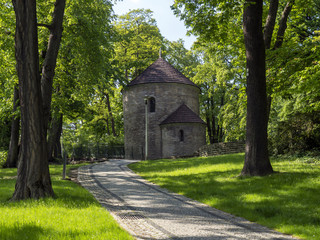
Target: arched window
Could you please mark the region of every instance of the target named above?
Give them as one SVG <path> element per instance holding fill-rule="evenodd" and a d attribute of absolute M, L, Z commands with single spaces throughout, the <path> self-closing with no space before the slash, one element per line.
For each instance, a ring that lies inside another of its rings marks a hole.
<path fill-rule="evenodd" d="M 151 112 L 155 112 L 156 106 L 156 102 L 154 97 L 150 97 L 149 100 L 149 111 Z"/>
<path fill-rule="evenodd" d="M 182 130 L 179 131 L 179 136 L 180 142 L 183 142 L 184 140 L 184 131 Z"/>

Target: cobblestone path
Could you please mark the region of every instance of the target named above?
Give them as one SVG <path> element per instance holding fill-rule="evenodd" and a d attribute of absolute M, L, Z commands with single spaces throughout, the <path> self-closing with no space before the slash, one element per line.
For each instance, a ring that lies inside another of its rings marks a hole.
<path fill-rule="evenodd" d="M 281 234 L 259 225 L 223 212 L 177 194 L 169 192 L 143 179 L 127 168 L 128 164 L 135 161 L 129 160 L 111 160 L 106 162 L 82 167 L 78 169 L 78 179 L 82 186 L 88 189 L 101 204 L 104 207 L 108 210 L 124 229 L 125 229 L 138 240 L 200 240 L 221 240 L 234 239 L 238 240 L 251 239 L 263 239 L 284 240 L 295 239 L 290 236 Z"/>

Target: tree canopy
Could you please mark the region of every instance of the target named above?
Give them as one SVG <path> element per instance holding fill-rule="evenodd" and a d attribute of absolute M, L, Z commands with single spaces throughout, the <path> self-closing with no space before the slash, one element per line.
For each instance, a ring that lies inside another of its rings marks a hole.
<path fill-rule="evenodd" d="M 63 129 L 65 144 L 69 157 L 75 157 L 77 149 L 86 149 L 103 144 L 118 145 L 123 144 L 122 88 L 158 58 L 160 49 L 164 58 L 177 69 L 201 87 L 200 104 L 200 115 L 207 125 L 207 143 L 229 141 L 244 141 L 246 137 L 248 95 L 248 75 L 253 72 L 248 70 L 248 48 L 244 31 L 246 3 L 262 3 L 261 22 L 259 32 L 262 36 L 265 55 L 265 74 L 267 106 L 266 110 L 268 122 L 267 128 L 269 153 L 273 154 L 312 151 L 319 148 L 320 142 L 319 48 L 320 32 L 319 0 L 222 1 L 204 0 L 199 1 L 175 0 L 172 6 L 173 12 L 183 20 L 191 33 L 198 37 L 191 50 L 185 49 L 183 40 L 171 41 L 162 36 L 150 9 L 135 9 L 121 16 L 116 16 L 113 11 L 111 1 L 99 0 L 74 0 L 66 4 L 63 20 L 63 32 L 59 49 L 50 86 L 52 91 L 42 91 L 44 102 L 44 121 L 49 160 L 53 161 L 61 153 L 60 138 Z M 0 87 L 0 150 L 8 152 L 17 159 L 17 151 L 12 155 L 10 141 L 18 148 L 21 143 L 19 95 L 15 94 L 18 84 L 15 55 L 15 14 L 12 2 L 8 0 L 0 2 Z M 50 36 L 55 1 L 37 0 L 37 18 L 39 69 L 48 69 L 47 61 L 49 54 Z M 43 84 L 46 75 L 41 73 Z M 88 157 L 95 157 L 91 152 Z"/>

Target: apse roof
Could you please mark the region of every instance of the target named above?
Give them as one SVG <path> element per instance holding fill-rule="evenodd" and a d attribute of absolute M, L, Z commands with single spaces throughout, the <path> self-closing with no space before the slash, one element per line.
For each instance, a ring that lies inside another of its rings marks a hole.
<path fill-rule="evenodd" d="M 187 106 L 184 104 L 182 104 L 177 110 L 170 115 L 163 121 L 159 124 L 161 125 L 173 123 L 198 123 L 205 124 L 205 122 L 195 113 Z"/>
<path fill-rule="evenodd" d="M 132 86 L 140 84 L 155 83 L 178 83 L 190 85 L 198 87 L 189 79 L 162 58 L 160 57 L 137 77 L 128 84 L 128 86 Z"/>

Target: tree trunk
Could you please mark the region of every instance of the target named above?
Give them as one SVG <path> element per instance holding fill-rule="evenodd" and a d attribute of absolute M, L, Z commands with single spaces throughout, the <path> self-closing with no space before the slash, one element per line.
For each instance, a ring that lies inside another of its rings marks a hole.
<path fill-rule="evenodd" d="M 48 27 L 50 31 L 50 34 L 47 48 L 45 58 L 42 69 L 41 86 L 44 114 L 44 120 L 45 132 L 47 132 L 49 119 L 50 115 L 50 111 L 52 95 L 52 91 L 53 79 L 55 72 L 56 61 L 57 59 L 63 29 L 62 26 L 66 0 L 56 0 L 53 14 L 52 19 L 52 24 Z"/>
<path fill-rule="evenodd" d="M 287 27 L 287 20 L 290 13 L 292 9 L 292 7 L 295 1 L 293 0 L 289 1 L 288 1 L 283 12 L 280 20 L 279 27 L 277 34 L 277 38 L 274 47 L 274 49 L 280 48 L 283 42 L 284 36 L 285 31 Z"/>
<path fill-rule="evenodd" d="M 211 115 L 212 115 L 214 114 L 210 114 L 211 108 L 210 98 L 208 96 L 207 101 L 206 107 L 207 105 L 207 107 L 205 111 L 206 113 L 206 122 L 208 134 L 210 144 L 213 144 L 214 142 L 214 131 L 212 126 Z"/>
<path fill-rule="evenodd" d="M 61 113 L 60 116 L 58 118 L 55 116 L 54 115 L 51 121 L 51 127 L 49 128 L 48 139 L 48 161 L 52 161 L 53 159 L 53 153 L 55 148 L 57 144 L 60 140 L 62 128 L 63 119 L 63 115 Z"/>
<path fill-rule="evenodd" d="M 13 4 L 16 16 L 16 30 L 15 41 L 17 68 L 17 72 L 19 80 L 20 110 L 21 108 L 21 144 L 19 158 L 17 180 L 14 194 L 11 200 L 20 200 L 30 198 L 37 199 L 43 197 L 50 197 L 54 195 L 51 183 L 47 158 L 46 137 L 44 130 L 43 112 L 42 105 L 39 66 L 36 9 L 36 0 L 13 0 Z"/>
<path fill-rule="evenodd" d="M 58 142 L 57 141 L 54 148 L 54 152 L 53 154 L 54 158 L 62 159 L 62 157 L 63 157 L 61 153 L 62 153 L 61 143 L 60 141 L 61 135 Z"/>
<path fill-rule="evenodd" d="M 209 139 L 210 144 L 213 144 L 213 140 L 212 136 L 213 136 L 211 128 L 211 122 L 209 117 L 209 113 L 207 111 L 206 118 L 207 128 Z"/>
<path fill-rule="evenodd" d="M 260 176 L 269 174 L 273 172 L 273 170 L 268 157 L 267 124 L 267 105 L 266 86 L 265 63 L 265 52 L 264 41 L 262 31 L 262 18 L 263 0 L 247 0 L 245 3 L 245 7 L 243 15 L 244 38 L 246 50 L 247 72 L 247 115 L 245 160 L 241 175 Z"/>
<path fill-rule="evenodd" d="M 275 24 L 278 9 L 279 1 L 280 0 L 271 0 L 267 18 L 265 27 L 264 32 L 264 39 L 265 47 L 266 49 L 270 49 L 271 42 Z"/>
<path fill-rule="evenodd" d="M 107 105 L 109 118 L 111 119 L 111 125 L 112 133 L 114 137 L 118 137 L 117 136 L 115 129 L 115 124 L 112 112 L 110 103 L 109 94 L 107 93 L 106 95 L 105 93 Z"/>
<path fill-rule="evenodd" d="M 20 133 L 19 135 L 20 125 L 20 118 L 19 116 L 15 114 L 19 105 L 19 90 L 17 86 L 15 86 L 14 89 L 14 93 L 13 108 L 14 116 L 12 117 L 11 132 L 10 142 L 7 160 L 6 161 L 5 167 L 12 168 L 13 168 L 17 167 L 19 148 L 19 139 Z"/>
<path fill-rule="evenodd" d="M 215 108 L 213 97 L 210 98 L 211 104 L 210 103 L 211 109 L 211 115 L 212 129 L 212 133 L 213 143 L 215 143 L 217 139 L 216 128 L 216 123 L 214 113 L 214 106 Z"/>
<path fill-rule="evenodd" d="M 221 127 L 218 123 L 217 128 L 217 134 L 218 142 L 222 142 L 223 138 L 223 130 L 222 125 Z M 224 100 L 225 90 L 223 90 L 222 95 L 220 101 L 220 108 L 221 110 L 224 105 Z"/>
<path fill-rule="evenodd" d="M 274 29 L 275 21 L 278 9 L 278 1 L 280 0 L 271 0 L 270 5 L 270 6 L 264 33 L 264 40 L 266 49 L 270 49 L 271 45 L 272 36 Z M 287 27 L 287 23 L 288 17 L 292 9 L 292 7 L 294 3 L 294 1 L 288 1 L 286 5 L 284 10 L 282 13 L 279 25 L 279 29 L 278 29 L 276 41 L 274 46 L 274 50 L 281 47 L 282 46 L 284 34 Z M 268 119 L 269 119 L 271 108 L 272 100 L 272 96 L 270 95 L 268 96 L 267 97 L 267 115 Z"/>

